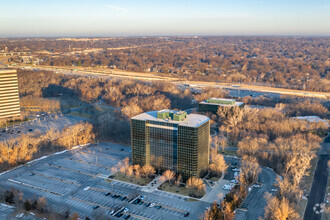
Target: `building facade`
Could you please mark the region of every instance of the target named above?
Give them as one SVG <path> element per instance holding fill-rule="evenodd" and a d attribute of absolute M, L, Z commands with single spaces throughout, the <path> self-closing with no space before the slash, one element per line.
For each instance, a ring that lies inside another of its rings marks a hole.
<path fill-rule="evenodd" d="M 15 70 L 0 70 L 0 119 L 8 118 L 13 117 L 19 117 L 20 115 L 20 108 L 19 95 L 18 86 L 17 71 Z"/>
<path fill-rule="evenodd" d="M 237 102 L 233 99 L 228 99 L 212 98 L 208 98 L 208 99 L 199 103 L 199 112 L 211 112 L 214 114 L 216 114 L 220 106 L 223 107 L 229 108 L 237 106 L 240 107 L 244 107 L 244 103 L 242 102 Z"/>
<path fill-rule="evenodd" d="M 188 178 L 192 176 L 198 176 L 207 169 L 209 162 L 209 143 L 210 125 L 209 118 L 205 116 L 194 114 L 187 115 L 187 113 L 168 110 L 157 111 L 143 113 L 132 118 L 131 121 L 132 160 L 133 164 L 138 164 L 142 166 L 149 164 L 161 170 L 171 169 L 181 174 L 184 178 Z"/>

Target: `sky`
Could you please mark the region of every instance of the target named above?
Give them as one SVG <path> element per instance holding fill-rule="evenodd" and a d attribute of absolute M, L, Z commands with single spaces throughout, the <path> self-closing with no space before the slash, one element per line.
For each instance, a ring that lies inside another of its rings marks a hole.
<path fill-rule="evenodd" d="M 326 35 L 330 35 L 330 0 L 207 0 L 0 0 L 0 37 L 85 37 L 142 36 L 199 35 Z"/>

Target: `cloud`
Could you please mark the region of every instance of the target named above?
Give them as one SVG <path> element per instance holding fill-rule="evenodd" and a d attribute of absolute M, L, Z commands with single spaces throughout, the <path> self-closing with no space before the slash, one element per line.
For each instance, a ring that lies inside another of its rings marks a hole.
<path fill-rule="evenodd" d="M 127 11 L 127 9 L 126 8 L 122 8 L 117 6 L 107 4 L 106 7 L 107 7 L 121 13 L 126 13 Z"/>

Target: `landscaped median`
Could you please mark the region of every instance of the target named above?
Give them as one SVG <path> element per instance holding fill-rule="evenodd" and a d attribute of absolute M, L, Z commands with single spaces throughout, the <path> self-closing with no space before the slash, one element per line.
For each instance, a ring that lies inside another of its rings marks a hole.
<path fill-rule="evenodd" d="M 146 186 L 149 183 L 154 179 L 154 176 L 150 178 L 141 177 L 137 177 L 133 175 L 129 176 L 126 175 L 126 174 L 119 172 L 109 177 L 112 179 L 117 180 L 134 184 L 142 186 Z"/>

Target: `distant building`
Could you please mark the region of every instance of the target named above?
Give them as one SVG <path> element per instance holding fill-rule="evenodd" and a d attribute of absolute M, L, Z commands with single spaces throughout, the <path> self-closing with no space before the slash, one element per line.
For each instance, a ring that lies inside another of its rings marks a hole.
<path fill-rule="evenodd" d="M 169 110 L 156 111 L 146 112 L 131 118 L 132 163 L 142 165 L 149 164 L 161 170 L 170 169 L 180 173 L 185 179 L 194 176 L 198 176 L 207 169 L 209 162 L 209 145 L 210 125 L 209 118 L 205 116 L 196 114 L 188 114 L 184 112 Z"/>
<path fill-rule="evenodd" d="M 245 106 L 243 102 L 237 102 L 233 99 L 212 98 L 208 98 L 208 99 L 199 103 L 199 112 L 211 112 L 215 114 L 217 113 L 219 107 L 227 107 L 229 108 L 237 106 L 241 107 Z"/>
<path fill-rule="evenodd" d="M 15 70 L 0 70 L 0 119 L 12 117 L 19 117 L 20 115 L 20 110 L 19 93 L 18 88 L 17 71 Z"/>

